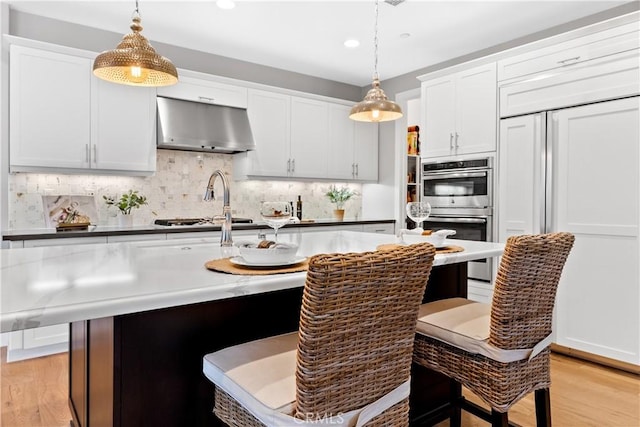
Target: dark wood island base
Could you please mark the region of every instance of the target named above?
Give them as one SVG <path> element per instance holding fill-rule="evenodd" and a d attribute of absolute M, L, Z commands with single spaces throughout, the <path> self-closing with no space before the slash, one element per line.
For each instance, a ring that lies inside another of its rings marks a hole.
<path fill-rule="evenodd" d="M 202 359 L 205 354 L 236 344 L 264 337 L 297 330 L 302 293 L 302 287 L 286 290 L 180 306 L 132 314 L 75 322 L 70 325 L 69 400 L 73 427 L 212 426 L 222 425 L 212 413 L 214 388 L 202 373 Z M 414 365 L 412 376 L 411 407 L 412 425 L 425 425 L 441 419 L 443 415 L 425 415 L 435 409 L 446 406 L 452 392 L 460 394 L 460 390 L 450 390 L 448 378 Z M 463 263 L 433 267 L 424 300 L 428 301 L 457 296 L 465 297 L 467 290 L 467 263 Z"/>

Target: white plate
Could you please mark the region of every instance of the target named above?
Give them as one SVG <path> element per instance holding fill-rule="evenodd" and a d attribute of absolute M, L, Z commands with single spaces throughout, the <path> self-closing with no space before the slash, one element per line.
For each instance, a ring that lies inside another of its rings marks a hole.
<path fill-rule="evenodd" d="M 291 260 L 287 262 L 263 263 L 250 263 L 240 256 L 236 256 L 229 259 L 229 261 L 233 264 L 244 266 L 253 267 L 270 267 L 289 266 L 297 264 L 303 262 L 307 258 L 303 256 L 297 256 Z"/>

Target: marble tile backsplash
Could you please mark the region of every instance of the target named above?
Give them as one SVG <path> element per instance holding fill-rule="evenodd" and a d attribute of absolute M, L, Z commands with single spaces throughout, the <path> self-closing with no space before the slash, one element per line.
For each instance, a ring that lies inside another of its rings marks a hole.
<path fill-rule="evenodd" d="M 134 211 L 134 225 L 147 225 L 159 218 L 190 217 L 206 217 L 222 213 L 222 186 L 219 179 L 216 184 L 216 194 L 219 198 L 212 202 L 204 202 L 202 198 L 210 175 L 216 169 L 224 170 L 229 179 L 232 211 L 234 216 L 252 218 L 259 221 L 259 201 L 265 200 L 296 201 L 299 194 L 303 200 L 303 218 L 331 218 L 334 207 L 324 195 L 332 182 L 264 181 L 233 181 L 233 157 L 229 155 L 163 150 L 157 150 L 157 169 L 155 175 L 147 177 L 134 177 L 99 175 L 75 175 L 18 173 L 9 175 L 8 210 L 8 229 L 26 229 L 41 228 L 45 226 L 42 199 L 42 195 L 94 195 L 98 214 L 96 225 L 117 225 L 117 209 L 107 206 L 103 200 L 103 195 L 118 196 L 132 188 L 148 198 L 148 204 Z M 362 206 L 360 197 L 356 197 L 345 204 L 346 218 L 360 217 Z M 351 183 L 347 185 L 361 193 L 361 185 Z"/>

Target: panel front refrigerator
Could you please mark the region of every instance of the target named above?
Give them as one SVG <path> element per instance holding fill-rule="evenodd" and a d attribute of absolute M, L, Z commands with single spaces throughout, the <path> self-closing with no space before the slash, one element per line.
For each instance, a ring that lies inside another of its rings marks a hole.
<path fill-rule="evenodd" d="M 498 176 L 498 239 L 504 243 L 509 235 L 562 231 L 569 231 L 577 237 L 563 273 L 557 295 L 554 319 L 555 343 L 568 351 L 583 352 L 636 365 L 640 364 L 640 257 L 639 246 L 640 176 L 639 97 L 633 97 L 510 118 L 501 119 Z"/>

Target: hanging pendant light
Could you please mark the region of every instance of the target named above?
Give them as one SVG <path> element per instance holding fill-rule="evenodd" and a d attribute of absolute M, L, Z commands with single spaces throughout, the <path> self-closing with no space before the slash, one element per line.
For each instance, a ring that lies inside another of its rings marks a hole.
<path fill-rule="evenodd" d="M 394 102 L 388 99 L 381 87 L 377 70 L 378 56 L 378 0 L 375 0 L 375 17 L 374 40 L 374 70 L 372 87 L 362 101 L 353 106 L 350 112 L 349 118 L 356 121 L 373 122 L 378 122 L 395 120 L 403 116 L 400 106 Z"/>
<path fill-rule="evenodd" d="M 143 28 L 140 24 L 141 20 L 138 8 L 138 1 L 136 0 L 136 8 L 133 14 L 131 26 L 132 33 L 125 35 L 122 40 L 115 49 L 103 52 L 95 58 L 93 72 L 97 77 L 111 82 L 135 86 L 167 86 L 177 83 L 178 79 L 177 70 L 170 60 L 158 54 L 145 37 L 140 34 Z"/>

